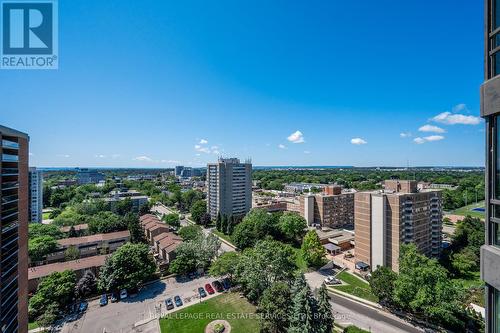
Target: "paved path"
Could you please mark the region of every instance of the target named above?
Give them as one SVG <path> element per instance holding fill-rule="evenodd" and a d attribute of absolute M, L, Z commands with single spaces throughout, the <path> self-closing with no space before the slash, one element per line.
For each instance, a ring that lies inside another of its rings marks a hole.
<path fill-rule="evenodd" d="M 198 279 L 182 282 L 172 278 L 165 281 L 159 281 L 152 284 L 143 289 L 136 297 L 127 299 L 116 303 L 110 303 L 106 306 L 100 307 L 97 300 L 89 302 L 88 310 L 79 318 L 71 322 L 67 322 L 62 328 L 61 332 L 66 333 L 86 332 L 109 333 L 136 332 L 155 332 L 154 325 L 150 323 L 149 319 L 154 323 L 156 317 L 175 311 L 180 308 L 167 311 L 165 307 L 165 299 L 179 295 L 183 301 L 184 305 L 181 308 L 200 302 L 200 299 L 198 295 L 197 288 L 213 281 L 215 279 L 203 277 Z M 146 323 L 134 329 L 134 325 L 139 322 Z M 202 300 L 208 299 L 217 295 L 216 293 Z"/>

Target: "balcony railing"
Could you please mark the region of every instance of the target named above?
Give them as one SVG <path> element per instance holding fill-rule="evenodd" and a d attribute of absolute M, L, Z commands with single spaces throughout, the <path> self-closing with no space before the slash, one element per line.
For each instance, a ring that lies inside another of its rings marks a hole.
<path fill-rule="evenodd" d="M 19 149 L 19 143 L 4 139 L 2 141 L 2 147 L 12 149 Z"/>
<path fill-rule="evenodd" d="M 17 162 L 19 161 L 19 157 L 16 155 L 6 154 L 2 154 L 2 161 L 5 162 Z"/>

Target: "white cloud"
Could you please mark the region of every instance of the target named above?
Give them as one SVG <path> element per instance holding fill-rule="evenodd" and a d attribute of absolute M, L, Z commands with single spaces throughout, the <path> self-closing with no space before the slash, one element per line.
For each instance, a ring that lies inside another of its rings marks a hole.
<path fill-rule="evenodd" d="M 429 132 L 440 133 L 444 133 L 446 132 L 444 129 L 437 126 L 427 124 L 425 125 L 420 127 L 418 130 L 422 132 Z"/>
<path fill-rule="evenodd" d="M 210 149 L 208 147 L 204 147 L 198 144 L 194 146 L 195 150 L 199 152 L 202 152 L 208 154 L 210 153 Z"/>
<path fill-rule="evenodd" d="M 455 113 L 457 113 L 462 111 L 466 112 L 470 112 L 469 111 L 466 105 L 467 104 L 462 103 L 456 105 L 452 108 L 452 112 Z"/>
<path fill-rule="evenodd" d="M 152 162 L 154 161 L 149 157 L 147 156 L 137 156 L 139 157 L 135 157 L 133 160 L 137 161 Z"/>
<path fill-rule="evenodd" d="M 199 143 L 200 144 L 208 144 L 208 141 L 205 139 L 201 139 Z"/>
<path fill-rule="evenodd" d="M 177 160 L 162 160 L 159 162 L 163 163 L 172 164 L 181 164 L 181 162 Z"/>
<path fill-rule="evenodd" d="M 102 154 L 99 154 L 94 156 L 97 158 L 105 158 L 106 156 Z"/>
<path fill-rule="evenodd" d="M 365 139 L 359 138 L 354 138 L 350 140 L 351 144 L 358 145 L 362 145 L 367 144 L 367 141 L 363 140 Z"/>
<path fill-rule="evenodd" d="M 30 152 L 29 155 L 30 156 L 34 156 L 34 154 Z"/>
<path fill-rule="evenodd" d="M 481 118 L 476 116 L 459 114 L 454 114 L 448 111 L 441 113 L 430 120 L 432 120 L 436 122 L 445 124 L 450 125 L 460 124 L 467 125 L 476 125 L 480 123 L 481 122 Z"/>
<path fill-rule="evenodd" d="M 278 148 L 282 149 L 286 149 L 286 146 L 282 144 L 280 144 L 279 143 Z"/>
<path fill-rule="evenodd" d="M 414 142 L 417 144 L 423 144 L 427 142 L 439 141 L 444 139 L 446 137 L 439 135 L 433 135 L 429 136 L 423 137 L 418 137 L 414 139 Z"/>
<path fill-rule="evenodd" d="M 293 143 L 304 143 L 305 141 L 303 135 L 303 134 L 301 131 L 297 130 L 297 131 L 293 133 L 289 136 L 288 135 L 287 140 Z"/>
<path fill-rule="evenodd" d="M 400 132 L 400 137 L 403 138 L 411 137 L 413 135 L 409 132 L 402 132 L 401 134 Z"/>
<path fill-rule="evenodd" d="M 305 149 L 304 154 L 310 154 L 310 151 L 306 150 Z"/>
<path fill-rule="evenodd" d="M 59 154 L 56 156 L 61 157 L 68 158 L 71 156 L 68 154 Z"/>

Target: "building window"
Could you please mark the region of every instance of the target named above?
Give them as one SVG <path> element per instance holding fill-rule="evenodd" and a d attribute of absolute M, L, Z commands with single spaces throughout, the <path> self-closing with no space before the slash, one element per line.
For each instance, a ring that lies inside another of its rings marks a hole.
<path fill-rule="evenodd" d="M 492 244 L 498 246 L 500 246 L 500 224 L 496 223 L 492 223 L 493 228 L 492 237 Z"/>

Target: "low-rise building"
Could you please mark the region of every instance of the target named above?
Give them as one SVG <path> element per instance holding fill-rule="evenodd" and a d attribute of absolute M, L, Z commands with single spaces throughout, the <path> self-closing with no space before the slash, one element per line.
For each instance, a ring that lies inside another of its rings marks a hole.
<path fill-rule="evenodd" d="M 99 181 L 105 180 L 105 175 L 101 173 L 96 170 L 92 170 L 87 168 L 80 168 L 82 169 L 78 169 L 77 176 L 77 181 L 79 185 L 90 184 L 95 184 L 99 183 Z"/>
<path fill-rule="evenodd" d="M 127 230 L 116 232 L 79 237 L 76 237 L 61 239 L 57 241 L 58 245 L 58 250 L 46 256 L 46 262 L 51 263 L 65 260 L 65 253 L 68 248 L 73 247 L 79 252 L 79 257 L 82 258 L 102 254 L 106 254 L 114 252 L 121 246 L 130 240 L 130 232 Z"/>
<path fill-rule="evenodd" d="M 139 192 L 135 190 L 115 190 L 110 193 L 110 197 L 103 199 L 108 204 L 110 209 L 113 211 L 116 209 L 116 204 L 121 201 L 129 199 L 132 204 L 132 208 L 134 212 L 138 212 L 143 205 L 148 203 L 149 198 L 143 195 Z"/>
<path fill-rule="evenodd" d="M 92 271 L 97 277 L 101 266 L 103 266 L 108 255 L 100 255 L 64 262 L 59 262 L 28 268 L 28 292 L 33 293 L 35 292 L 41 279 L 55 272 L 61 272 L 68 270 L 74 271 L 78 280 L 84 275 L 86 271 Z"/>

